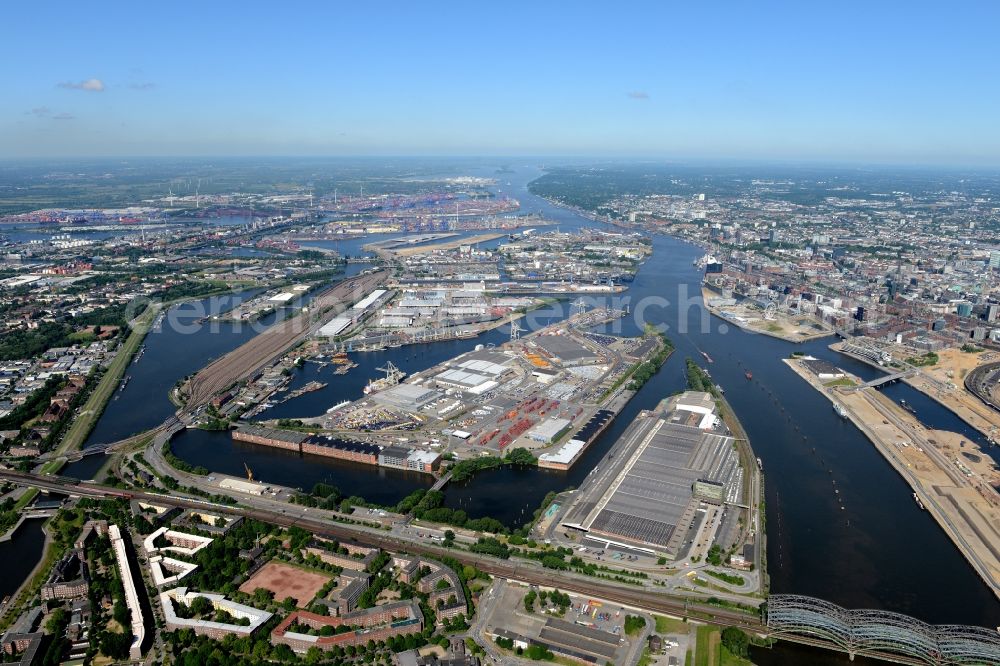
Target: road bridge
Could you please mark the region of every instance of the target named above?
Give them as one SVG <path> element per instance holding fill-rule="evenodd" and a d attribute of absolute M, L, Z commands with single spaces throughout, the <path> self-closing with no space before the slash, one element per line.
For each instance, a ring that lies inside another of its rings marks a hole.
<path fill-rule="evenodd" d="M 860 390 L 866 388 L 878 388 L 887 384 L 903 380 L 914 375 L 917 371 L 911 368 L 906 370 L 881 376 L 864 383 L 856 387 L 855 390 Z"/>

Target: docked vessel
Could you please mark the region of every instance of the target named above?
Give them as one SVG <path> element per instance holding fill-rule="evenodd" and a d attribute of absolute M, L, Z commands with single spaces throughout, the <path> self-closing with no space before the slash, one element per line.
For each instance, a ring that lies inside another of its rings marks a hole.
<path fill-rule="evenodd" d="M 835 412 L 842 418 L 847 418 L 848 414 L 846 410 L 839 404 L 835 403 L 833 406 Z"/>
<path fill-rule="evenodd" d="M 913 492 L 913 497 L 916 503 L 919 507 L 921 509 L 926 510 L 926 509 L 916 492 Z"/>
<path fill-rule="evenodd" d="M 390 361 L 385 366 L 377 369 L 386 373 L 385 377 L 369 381 L 363 391 L 365 395 L 380 391 L 398 384 L 402 379 L 406 377 L 407 373 L 401 370 Z"/>

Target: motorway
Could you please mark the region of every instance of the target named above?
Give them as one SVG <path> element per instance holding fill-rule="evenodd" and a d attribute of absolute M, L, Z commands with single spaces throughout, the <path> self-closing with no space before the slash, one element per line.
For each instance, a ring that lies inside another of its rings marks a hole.
<path fill-rule="evenodd" d="M 360 299 L 384 282 L 389 273 L 383 270 L 357 277 L 343 280 L 320 294 L 311 302 L 308 311 L 272 326 L 236 349 L 209 364 L 195 375 L 187 385 L 188 399 L 185 407 L 190 411 L 205 404 L 215 395 L 238 381 L 251 376 L 317 330 L 334 314 L 346 309 L 347 305 Z"/>
<path fill-rule="evenodd" d="M 449 557 L 494 576 L 596 597 L 638 609 L 675 616 L 707 620 L 722 626 L 738 626 L 749 632 L 764 634 L 767 630 L 755 613 L 717 606 L 683 597 L 674 596 L 637 587 L 617 585 L 568 572 L 542 568 L 540 564 L 533 561 L 516 561 L 501 560 L 457 549 L 450 549 L 404 538 L 393 533 L 357 525 L 344 524 L 274 510 L 216 504 L 204 500 L 122 489 L 60 477 L 0 470 L 0 479 L 45 490 L 87 497 L 136 499 L 145 502 L 173 507 L 203 509 L 210 506 L 212 511 L 254 519 L 288 528 L 294 526 L 304 529 L 314 534 L 340 541 L 356 541 L 388 550 L 407 552 L 439 559 Z"/>

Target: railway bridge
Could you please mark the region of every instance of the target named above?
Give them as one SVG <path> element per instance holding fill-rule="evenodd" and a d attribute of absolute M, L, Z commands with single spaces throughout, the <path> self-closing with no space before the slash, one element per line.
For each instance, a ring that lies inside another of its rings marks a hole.
<path fill-rule="evenodd" d="M 931 625 L 906 615 L 880 610 L 858 610 L 846 609 L 824 600 L 798 595 L 770 595 L 767 600 L 765 616 L 767 632 L 770 637 L 846 652 L 852 660 L 857 655 L 903 664 L 922 666 L 962 666 L 1000 664 L 1000 634 L 997 630 L 963 625 Z"/>
<path fill-rule="evenodd" d="M 287 527 L 296 526 L 313 533 L 342 541 L 346 540 L 433 557 L 449 557 L 495 576 L 586 594 L 629 607 L 728 626 L 739 627 L 750 634 L 843 652 L 851 658 L 860 656 L 913 666 L 963 666 L 1000 664 L 1000 631 L 980 627 L 956 625 L 930 625 L 912 617 L 888 611 L 846 609 L 827 601 L 802 595 L 771 594 L 759 610 L 746 607 L 733 607 L 658 590 L 624 586 L 567 572 L 545 569 L 530 562 L 499 559 L 401 537 L 390 532 L 322 519 L 316 514 L 303 515 L 250 506 L 217 504 L 203 499 L 116 488 L 54 475 L 42 475 L 0 469 L 0 478 L 19 484 L 81 496 L 135 499 L 184 508 L 209 508 L 216 512 L 246 517 Z M 252 505 L 255 498 L 243 499 Z"/>

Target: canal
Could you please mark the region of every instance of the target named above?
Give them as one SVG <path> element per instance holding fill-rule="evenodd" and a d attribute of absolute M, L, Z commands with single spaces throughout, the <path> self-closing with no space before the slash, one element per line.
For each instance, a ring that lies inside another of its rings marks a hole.
<path fill-rule="evenodd" d="M 45 540 L 45 536 L 42 527 L 46 519 L 31 519 L 22 523 L 9 540 L 0 542 L 0 566 L 4 574 L 0 577 L 0 600 L 13 595 L 38 563 L 42 557 Z"/>
<path fill-rule="evenodd" d="M 674 238 L 655 237 L 653 257 L 643 265 L 626 295 L 634 316 L 614 325 L 611 332 L 638 334 L 642 321 L 661 325 L 678 350 L 569 473 L 530 469 L 494 469 L 446 489 L 446 503 L 473 516 L 492 515 L 514 527 L 526 521 L 547 492 L 580 485 L 636 414 L 685 387 L 684 362 L 689 356 L 708 368 L 741 419 L 765 468 L 768 541 L 767 556 L 772 592 L 808 594 L 852 608 L 878 608 L 907 613 L 933 623 L 964 623 L 990 627 L 1000 624 L 1000 605 L 932 518 L 913 503 L 910 489 L 854 426 L 835 415 L 828 401 L 780 362 L 796 350 L 825 358 L 863 377 L 875 377 L 879 371 L 828 350 L 832 338 L 796 345 L 769 337 L 745 333 L 709 316 L 700 303 L 700 272 L 692 265 L 702 251 Z M 337 485 L 343 492 L 390 504 L 430 480 L 398 472 L 285 454 L 268 448 L 234 445 L 226 434 L 189 431 L 175 438 L 173 449 L 182 459 L 218 471 L 241 475 L 245 460 L 264 481 L 306 488 L 319 479 Z M 269 416 L 314 416 L 341 400 L 356 399 L 365 381 L 377 374 L 376 368 L 389 360 L 408 371 L 419 370 L 479 343 L 499 343 L 507 337 L 505 328 L 475 339 L 353 355 L 362 366 L 341 378 L 307 365 L 296 379 L 296 386 L 315 378 L 330 382 L 328 388 L 280 405 Z M 520 166 L 517 173 L 504 175 L 504 189 L 521 200 L 524 212 L 538 212 L 558 221 L 563 231 L 593 223 L 570 211 L 553 206 L 528 193 L 525 185 L 540 172 Z M 178 379 L 221 351 L 202 353 L 189 338 L 172 346 L 169 377 L 145 385 L 166 387 L 158 394 L 145 392 L 135 409 L 147 409 Z M 887 394 L 913 404 L 921 421 L 937 427 L 975 435 L 952 413 L 903 384 L 887 387 Z M 754 657 L 760 664 L 820 663 L 828 658 L 785 645 Z M 122 414 L 123 423 L 108 423 L 109 432 L 132 432 L 140 421 Z M 529 317 L 529 328 L 537 328 L 562 315 L 556 310 Z M 753 370 L 752 382 L 744 378 L 746 369 Z M 156 342 L 151 339 L 145 355 L 150 355 Z M 830 655 L 830 663 L 847 661 Z"/>

